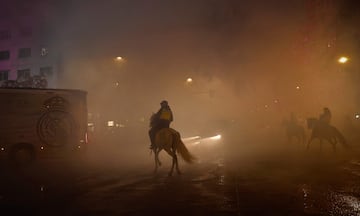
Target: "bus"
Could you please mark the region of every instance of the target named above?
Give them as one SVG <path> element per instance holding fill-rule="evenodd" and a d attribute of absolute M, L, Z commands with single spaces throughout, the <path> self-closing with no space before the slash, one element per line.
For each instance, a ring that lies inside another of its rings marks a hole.
<path fill-rule="evenodd" d="M 85 151 L 88 143 L 87 130 L 87 92 L 82 90 L 66 89 L 46 89 L 24 88 L 0 88 L 0 157 L 7 159 L 13 163 L 21 165 L 30 164 L 36 160 L 43 158 L 64 157 L 70 157 L 74 152 Z"/>

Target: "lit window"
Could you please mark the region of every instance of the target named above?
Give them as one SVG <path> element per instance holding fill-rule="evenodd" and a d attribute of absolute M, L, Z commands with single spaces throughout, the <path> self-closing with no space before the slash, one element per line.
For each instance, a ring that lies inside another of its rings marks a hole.
<path fill-rule="evenodd" d="M 9 70 L 0 70 L 0 81 L 7 80 L 8 80 L 8 78 Z"/>
<path fill-rule="evenodd" d="M 10 51 L 6 50 L 7 51 L 0 51 L 0 60 L 8 60 L 10 57 Z"/>
<path fill-rule="evenodd" d="M 31 57 L 31 48 L 20 48 L 19 50 L 18 57 L 20 58 L 24 58 Z"/>

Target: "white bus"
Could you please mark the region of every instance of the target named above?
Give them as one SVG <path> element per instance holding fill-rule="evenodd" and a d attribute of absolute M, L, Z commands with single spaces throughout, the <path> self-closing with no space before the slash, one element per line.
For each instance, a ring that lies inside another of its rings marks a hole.
<path fill-rule="evenodd" d="M 86 100 L 87 92 L 80 90 L 58 89 L 8 88 L 0 88 L 0 156 L 17 164 L 27 164 L 32 162 L 36 159 L 58 156 L 69 156 L 75 151 L 82 151 L 86 149 L 87 141 L 87 104 Z"/>

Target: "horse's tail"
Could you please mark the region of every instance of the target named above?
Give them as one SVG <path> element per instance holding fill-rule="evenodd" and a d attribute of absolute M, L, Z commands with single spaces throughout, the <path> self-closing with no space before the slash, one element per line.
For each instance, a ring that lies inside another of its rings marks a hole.
<path fill-rule="evenodd" d="M 335 134 L 338 140 L 343 146 L 344 148 L 348 148 L 350 147 L 348 143 L 346 141 L 345 137 L 343 135 L 337 128 L 333 127 L 334 129 Z"/>
<path fill-rule="evenodd" d="M 180 138 L 179 140 L 178 138 L 177 144 L 178 142 L 177 149 L 177 150 L 180 155 L 184 160 L 185 161 L 188 163 L 193 163 L 196 159 L 188 150 L 185 145 Z"/>
<path fill-rule="evenodd" d="M 175 142 L 177 151 L 184 160 L 185 162 L 189 163 L 193 163 L 196 159 L 188 150 L 185 145 L 182 141 L 180 137 L 180 135 L 177 131 Z"/>

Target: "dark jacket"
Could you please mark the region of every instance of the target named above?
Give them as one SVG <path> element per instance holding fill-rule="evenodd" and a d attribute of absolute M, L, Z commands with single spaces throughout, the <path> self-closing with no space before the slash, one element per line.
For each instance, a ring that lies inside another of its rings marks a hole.
<path fill-rule="evenodd" d="M 173 114 L 169 106 L 163 106 L 165 107 L 161 107 L 158 112 L 154 114 L 151 118 L 150 126 L 155 129 L 168 128 L 170 127 L 170 124 L 173 120 Z"/>

